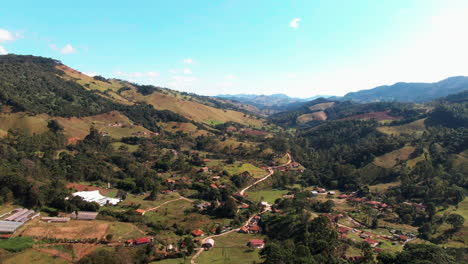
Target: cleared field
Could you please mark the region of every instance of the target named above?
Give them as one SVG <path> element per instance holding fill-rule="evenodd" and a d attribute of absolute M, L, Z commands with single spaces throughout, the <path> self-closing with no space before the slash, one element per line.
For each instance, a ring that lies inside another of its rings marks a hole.
<path fill-rule="evenodd" d="M 453 161 L 452 164 L 455 169 L 460 172 L 468 174 L 468 150 L 465 151 L 460 153 L 452 156 L 453 157 Z"/>
<path fill-rule="evenodd" d="M 44 237 L 62 239 L 64 238 L 69 239 L 82 239 L 95 238 L 100 239 L 104 237 L 107 233 L 109 226 L 109 222 L 95 220 L 93 221 L 85 221 L 73 220 L 67 223 L 47 223 L 38 221 L 27 226 L 25 230 L 22 234 L 23 236 L 40 237 Z"/>
<path fill-rule="evenodd" d="M 329 102 L 327 103 L 322 103 L 314 105 L 309 107 L 309 109 L 313 111 L 316 110 L 325 110 L 331 107 L 336 103 L 334 102 Z"/>
<path fill-rule="evenodd" d="M 288 193 L 288 190 L 259 190 L 261 191 L 248 192 L 248 198 L 254 201 L 261 202 L 261 201 L 265 201 L 271 204 L 273 204 L 276 199 L 281 198 L 284 194 Z"/>
<path fill-rule="evenodd" d="M 376 129 L 380 132 L 391 135 L 395 135 L 399 136 L 403 134 L 407 134 L 410 135 L 414 133 L 419 136 L 423 134 L 423 133 L 427 131 L 424 123 L 425 119 L 420 119 L 413 122 L 404 125 L 398 126 L 385 126 L 379 127 Z"/>
<path fill-rule="evenodd" d="M 228 121 L 233 121 L 239 123 L 256 127 L 260 127 L 263 123 L 262 121 L 240 112 L 229 110 L 225 110 L 219 109 L 198 103 L 182 99 L 171 95 L 156 92 L 147 96 L 137 96 L 136 100 L 145 101 L 150 104 L 156 109 L 161 110 L 170 110 L 176 113 L 178 113 L 188 118 L 197 122 L 209 124 L 218 123 L 224 123 Z"/>
<path fill-rule="evenodd" d="M 44 132 L 48 130 L 47 125 L 48 121 L 50 118 L 49 116 L 44 114 L 36 115 L 32 115 L 20 112 L 16 113 L 0 113 L 0 129 L 4 132 L 0 132 L 0 136 L 4 135 L 9 129 L 19 129 L 24 130 L 32 134 L 36 133 L 40 133 Z"/>
<path fill-rule="evenodd" d="M 451 206 L 445 210 L 438 212 L 437 215 L 442 216 L 440 215 L 458 214 L 464 217 L 465 221 L 463 227 L 453 235 L 452 239 L 451 239 L 444 245 L 449 246 L 459 247 L 461 246 L 466 247 L 468 244 L 468 198 L 466 198 L 458 204 L 458 208 Z M 437 230 L 438 234 L 439 234 L 448 229 L 452 227 L 445 223 Z"/>
<path fill-rule="evenodd" d="M 6 264 L 16 264 L 25 263 L 46 264 L 64 264 L 69 263 L 69 262 L 57 257 L 51 256 L 47 254 L 40 252 L 37 251 L 33 249 L 28 249 L 10 256 L 9 256 L 4 259 L 0 258 L 0 262 Z"/>
<path fill-rule="evenodd" d="M 150 131 L 141 126 L 134 126 L 132 121 L 130 120 L 124 115 L 117 111 L 110 111 L 112 112 L 81 118 L 72 117 L 70 118 L 57 117 L 56 119 L 64 128 L 64 134 L 69 137 L 76 137 L 82 139 L 89 134 L 89 131 L 92 125 L 101 132 L 106 133 L 111 137 L 119 139 L 119 138 L 132 136 L 132 133 L 141 132 L 149 133 Z M 121 124 L 121 126 L 115 126 L 115 124 Z"/>
<path fill-rule="evenodd" d="M 411 146 L 406 146 L 402 148 L 385 154 L 381 156 L 375 158 L 373 162 L 376 166 L 379 166 L 385 168 L 391 168 L 395 166 L 399 161 L 407 160 L 412 153 L 414 152 L 415 148 Z"/>
<path fill-rule="evenodd" d="M 316 120 L 323 121 L 323 120 L 327 120 L 327 116 L 325 112 L 323 111 L 319 111 L 317 112 L 306 114 L 304 114 L 298 117 L 297 118 L 297 122 L 302 124 L 305 123 Z"/>
<path fill-rule="evenodd" d="M 164 194 L 159 194 L 156 200 L 155 201 L 145 200 L 145 198 L 150 194 L 148 193 L 144 195 L 142 195 L 128 194 L 125 200 L 120 203 L 119 205 L 124 205 L 141 204 L 140 208 L 143 209 L 148 209 L 153 208 L 167 201 L 178 198 L 181 196 L 176 193 Z"/>
<path fill-rule="evenodd" d="M 117 151 L 118 150 L 122 147 L 127 147 L 129 152 L 133 152 L 137 151 L 139 146 L 137 145 L 132 145 L 120 142 L 114 142 L 113 144 L 112 142 L 113 149 Z"/>
<path fill-rule="evenodd" d="M 399 186 L 400 184 L 400 182 L 392 182 L 390 183 L 386 183 L 373 185 L 369 186 L 369 189 L 371 192 L 384 191 L 392 187 Z"/>
<path fill-rule="evenodd" d="M 199 257 L 196 262 L 200 264 L 220 263 L 227 264 L 255 263 L 260 263 L 261 260 L 259 254 L 260 250 L 256 250 L 250 249 L 247 245 L 250 239 L 263 239 L 263 236 L 259 235 L 249 234 L 242 234 L 234 232 L 224 236 L 214 238 L 215 242 L 215 247 L 207 251 L 203 252 Z"/>
<path fill-rule="evenodd" d="M 137 228 L 134 224 L 128 223 L 117 222 L 113 222 L 109 224 L 109 227 L 107 231 L 107 234 L 112 234 L 112 241 L 117 241 L 122 240 L 133 239 L 144 236 L 145 234 L 141 232 L 141 230 Z"/>
<path fill-rule="evenodd" d="M 224 169 L 225 170 L 231 175 L 237 175 L 247 171 L 255 178 L 260 178 L 264 177 L 267 173 L 266 171 L 260 168 L 259 168 L 252 164 L 248 163 L 243 163 L 237 162 L 234 164 L 225 166 Z"/>

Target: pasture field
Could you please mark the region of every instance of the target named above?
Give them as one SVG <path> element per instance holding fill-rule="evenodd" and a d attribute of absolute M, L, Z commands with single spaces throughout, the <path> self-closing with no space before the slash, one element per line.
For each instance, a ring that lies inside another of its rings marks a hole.
<path fill-rule="evenodd" d="M 119 148 L 123 146 L 127 147 L 129 152 L 134 152 L 138 150 L 138 145 L 133 145 L 120 142 L 116 142 L 112 143 L 112 146 L 116 151 L 120 149 Z"/>
<path fill-rule="evenodd" d="M 398 126 L 382 126 L 377 128 L 378 131 L 386 134 L 399 136 L 403 134 L 407 134 L 410 135 L 414 133 L 419 136 L 420 136 L 425 132 L 427 131 L 424 123 L 426 119 L 420 119 L 413 122 L 406 124 Z"/>
<path fill-rule="evenodd" d="M 237 175 L 247 171 L 255 178 L 261 178 L 268 174 L 265 170 L 261 169 L 250 163 L 235 162 L 235 164 L 226 165 L 224 168 L 230 175 Z"/>
<path fill-rule="evenodd" d="M 368 186 L 370 191 L 373 192 L 379 192 L 384 191 L 392 187 L 399 186 L 401 183 L 397 181 L 398 182 L 385 183 L 373 185 Z"/>
<path fill-rule="evenodd" d="M 248 198 L 254 201 L 258 202 L 265 201 L 271 204 L 273 204 L 274 203 L 276 199 L 283 197 L 281 196 L 288 193 L 288 190 L 282 190 L 274 189 L 272 190 L 262 190 L 250 192 L 246 191 L 248 192 Z"/>
<path fill-rule="evenodd" d="M 91 221 L 73 220 L 67 223 L 48 223 L 39 221 L 29 224 L 28 222 L 27 226 L 21 235 L 23 236 L 40 237 L 63 239 L 90 239 L 94 238 L 101 239 L 105 237 L 109 228 L 109 222 L 96 220 Z"/>
<path fill-rule="evenodd" d="M 260 263 L 259 249 L 254 250 L 248 247 L 247 244 L 250 239 L 263 239 L 263 236 L 256 234 L 242 234 L 234 232 L 227 235 L 215 238 L 214 237 L 215 246 L 209 250 L 204 252 L 200 255 L 196 261 L 196 263 L 200 264 L 204 264 L 219 263 L 226 264 L 253 263 L 253 262 Z"/>
<path fill-rule="evenodd" d="M 384 168 L 391 168 L 398 164 L 399 160 L 400 161 L 408 160 L 409 156 L 414 152 L 415 148 L 411 146 L 406 146 L 402 148 L 385 154 L 374 159 L 373 164 Z"/>
<path fill-rule="evenodd" d="M 27 249 L 23 251 L 15 254 L 5 256 L 4 258 L 0 258 L 0 262 L 4 264 L 15 264 L 24 263 L 45 264 L 65 264 L 69 263 L 69 262 L 57 257 L 52 256 L 41 252 L 39 252 L 33 249 Z"/>

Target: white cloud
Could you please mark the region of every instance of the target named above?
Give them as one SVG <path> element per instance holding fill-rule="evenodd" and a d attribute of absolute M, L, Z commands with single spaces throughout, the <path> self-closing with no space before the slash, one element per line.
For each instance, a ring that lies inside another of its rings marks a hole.
<path fill-rule="evenodd" d="M 96 76 L 99 74 L 96 72 L 82 72 L 86 75 L 92 77 Z"/>
<path fill-rule="evenodd" d="M 58 48 L 55 44 L 49 44 L 49 47 L 55 51 L 56 51 L 62 54 L 69 54 L 76 53 L 77 51 L 71 44 L 67 44 L 63 47 L 62 48 Z"/>
<path fill-rule="evenodd" d="M 196 77 L 183 75 L 176 75 L 170 77 L 170 81 L 168 83 L 168 87 L 175 89 L 191 92 L 197 92 L 191 89 L 198 80 Z"/>
<path fill-rule="evenodd" d="M 193 59 L 189 58 L 187 58 L 182 61 L 186 64 L 192 64 L 193 63 Z"/>
<path fill-rule="evenodd" d="M 60 48 L 60 53 L 65 54 L 69 54 L 76 53 L 76 49 L 70 44 L 66 44 L 61 50 Z"/>
<path fill-rule="evenodd" d="M 299 26 L 299 22 L 302 20 L 299 18 L 294 18 L 289 24 L 289 26 L 293 28 L 298 28 Z"/>
<path fill-rule="evenodd" d="M 115 73 L 116 75 L 125 77 L 130 78 L 151 78 L 153 79 L 159 76 L 160 75 L 159 72 L 154 71 L 140 72 L 128 72 L 116 71 Z"/>
<path fill-rule="evenodd" d="M 191 69 L 187 68 L 186 67 L 183 71 L 184 74 L 192 74 L 192 73 Z"/>
<path fill-rule="evenodd" d="M 4 29 L 0 29 L 0 43 L 10 42 L 16 40 L 19 36 L 18 34 L 14 34 L 9 31 Z"/>
<path fill-rule="evenodd" d="M 0 46 L 0 55 L 4 55 L 8 54 L 7 50 L 2 46 Z"/>
<path fill-rule="evenodd" d="M 293 73 L 289 73 L 285 76 L 290 79 L 293 79 L 297 78 L 297 74 Z"/>
<path fill-rule="evenodd" d="M 172 74 L 176 74 L 178 72 L 174 69 L 169 69 L 168 72 Z"/>

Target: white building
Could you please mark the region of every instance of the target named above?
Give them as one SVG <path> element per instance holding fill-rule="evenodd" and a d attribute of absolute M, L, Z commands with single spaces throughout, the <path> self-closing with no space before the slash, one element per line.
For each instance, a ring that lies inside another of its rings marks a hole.
<path fill-rule="evenodd" d="M 83 191 L 74 193 L 71 195 L 81 197 L 82 199 L 88 202 L 96 202 L 101 206 L 108 204 L 113 205 L 119 204 L 118 203 L 122 200 L 117 198 L 112 198 L 104 196 L 99 193 L 99 189 L 94 191 Z"/>

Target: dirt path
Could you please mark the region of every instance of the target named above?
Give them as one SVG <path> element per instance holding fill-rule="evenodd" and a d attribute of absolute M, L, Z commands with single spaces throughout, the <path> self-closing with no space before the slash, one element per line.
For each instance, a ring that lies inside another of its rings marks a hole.
<path fill-rule="evenodd" d="M 238 232 L 240 228 L 237 228 L 221 234 L 213 235 L 207 237 L 203 239 L 202 238 L 201 244 L 203 245 L 207 239 L 214 238 L 227 235 L 234 232 Z M 204 248 L 199 248 L 196 254 L 192 257 L 191 262 L 191 264 L 196 264 L 195 260 L 199 257 L 204 250 Z M 255 215 L 253 215 L 245 222 L 243 226 L 247 225 L 252 220 Z"/>
<path fill-rule="evenodd" d="M 160 208 L 160 207 L 169 203 L 170 203 L 180 200 L 184 200 L 189 202 L 193 202 L 194 201 L 183 196 L 178 195 L 181 197 L 177 198 L 164 202 L 161 204 L 153 208 L 148 209 L 145 211 L 155 211 Z"/>
<path fill-rule="evenodd" d="M 263 181 L 267 179 L 272 175 L 273 175 L 274 171 L 273 169 L 269 168 L 268 167 L 268 171 L 269 173 L 264 177 L 250 185 L 246 187 L 239 192 L 240 195 L 244 195 L 245 191 L 246 191 L 252 187 Z M 292 161 L 292 159 L 290 153 L 286 153 L 286 154 L 288 157 L 288 162 L 276 167 L 281 167 L 289 165 Z"/>

